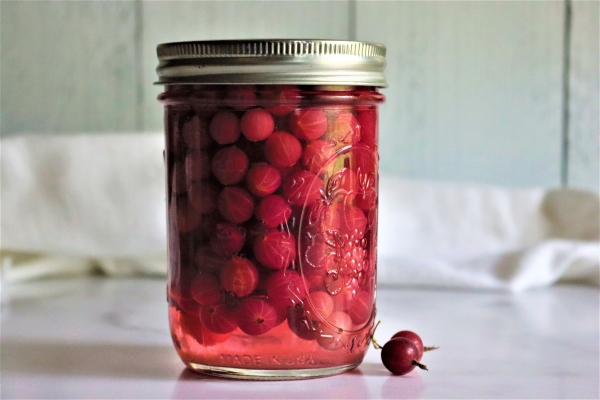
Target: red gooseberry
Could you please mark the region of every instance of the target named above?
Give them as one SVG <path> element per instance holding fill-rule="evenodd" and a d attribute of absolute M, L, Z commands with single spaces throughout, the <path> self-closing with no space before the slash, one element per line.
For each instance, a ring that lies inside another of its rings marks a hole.
<path fill-rule="evenodd" d="M 366 291 L 360 291 L 357 295 L 355 301 L 349 311 L 349 314 L 352 320 L 355 325 L 361 325 L 367 323 L 373 312 L 373 296 L 370 292 Z"/>
<path fill-rule="evenodd" d="M 228 221 L 236 223 L 241 223 L 246 221 L 251 218 L 254 210 L 254 201 L 251 195 L 246 190 L 236 187 L 225 187 L 218 196 L 218 208 L 222 216 Z"/>
<path fill-rule="evenodd" d="M 297 306 L 287 308 L 287 316 L 288 328 L 298 337 L 302 339 L 311 341 L 317 339 L 320 333 L 320 328 L 321 324 L 320 322 L 307 317 L 304 308 Z"/>
<path fill-rule="evenodd" d="M 282 131 L 276 131 L 269 136 L 265 142 L 264 152 L 266 158 L 269 163 L 278 168 L 283 168 L 292 166 L 299 160 L 302 154 L 302 147 L 300 141 L 295 137 L 289 133 Z"/>
<path fill-rule="evenodd" d="M 308 294 L 305 301 L 306 306 L 306 310 L 310 313 L 310 318 L 315 319 L 323 319 L 329 317 L 334 310 L 334 302 L 332 298 L 329 294 L 324 291 L 313 291 Z"/>
<path fill-rule="evenodd" d="M 263 222 L 266 227 L 273 228 L 286 223 L 292 214 L 292 210 L 289 204 L 282 196 L 274 194 L 266 197 L 260 201 L 256 207 L 255 214 L 256 218 L 262 222 Z"/>
<path fill-rule="evenodd" d="M 321 192 L 323 185 L 323 181 L 316 175 L 307 171 L 299 171 L 292 174 L 285 179 L 282 185 L 282 188 L 284 196 L 289 202 L 295 205 L 302 206 L 306 204 L 310 204 L 318 200 L 321 196 Z"/>
<path fill-rule="evenodd" d="M 225 334 L 234 331 L 237 327 L 237 323 L 235 317 L 235 313 L 224 304 L 219 304 L 215 305 L 200 306 L 199 316 L 201 324 L 206 328 L 214 333 Z"/>
<path fill-rule="evenodd" d="M 244 228 L 236 224 L 228 222 L 221 223 L 218 223 L 214 232 L 210 239 L 210 248 L 217 256 L 230 257 L 238 253 L 242 248 L 244 244 L 246 233 Z"/>
<path fill-rule="evenodd" d="M 296 245 L 294 235 L 288 232 L 281 232 L 276 230 L 272 230 L 263 236 L 259 237 L 254 241 L 253 248 L 256 259 L 263 265 L 272 269 L 282 269 L 288 266 L 296 257 Z"/>
<path fill-rule="evenodd" d="M 272 134 L 275 127 L 275 123 L 272 115 L 266 110 L 259 108 L 254 108 L 245 112 L 240 121 L 240 127 L 243 134 L 248 140 L 253 142 L 265 140 Z"/>
<path fill-rule="evenodd" d="M 414 344 L 417 349 L 417 355 L 416 360 L 419 361 L 421 360 L 424 352 L 424 346 L 422 340 L 419 335 L 411 331 L 405 330 L 400 331 L 393 335 L 391 339 L 400 338 L 404 338 L 410 340 Z"/>
<path fill-rule="evenodd" d="M 255 336 L 263 334 L 267 332 L 277 325 L 278 315 L 276 309 L 266 299 L 254 298 L 250 297 L 239 307 L 236 313 L 236 318 L 239 328 L 245 333 L 249 335 Z"/>
<path fill-rule="evenodd" d="M 426 366 L 419 363 L 417 359 L 418 351 L 413 342 L 403 337 L 399 337 L 386 342 L 381 351 L 381 358 L 384 365 L 391 373 L 398 375 L 403 375 L 409 373 L 417 366 L 422 369 L 427 370 Z"/>
<path fill-rule="evenodd" d="M 249 260 L 238 256 L 233 256 L 222 268 L 220 274 L 220 280 L 223 287 L 226 291 L 231 293 L 238 297 L 243 297 L 248 295 L 254 291 L 258 285 L 259 275 L 258 271 L 253 263 Z"/>
<path fill-rule="evenodd" d="M 237 117 L 234 113 L 227 111 L 221 111 L 214 115 L 209 126 L 209 133 L 214 140 L 221 145 L 234 143 L 239 137 L 241 133 L 239 122 Z"/>
<path fill-rule="evenodd" d="M 301 159 L 303 167 L 314 174 L 319 174 L 321 170 L 334 154 L 334 147 L 329 142 L 321 140 L 315 140 L 308 143 L 304 149 Z"/>
<path fill-rule="evenodd" d="M 230 337 L 230 334 L 218 334 L 211 331 L 206 328 L 201 324 L 198 312 L 192 314 L 185 312 L 178 312 L 174 310 L 170 310 L 170 321 L 175 332 L 182 331 L 180 332 L 191 336 L 199 345 L 207 347 L 213 346 L 226 340 Z"/>
<path fill-rule="evenodd" d="M 352 327 L 352 321 L 349 315 L 342 311 L 333 311 L 330 316 L 326 320 L 327 322 L 322 324 L 322 329 L 320 334 L 317 338 L 318 345 L 327 350 L 337 350 L 343 347 L 347 344 L 350 337 L 350 331 Z"/>
<path fill-rule="evenodd" d="M 317 139 L 323 135 L 327 129 L 328 123 L 327 116 L 321 109 L 315 108 L 305 108 L 303 109 L 299 109 L 290 114 L 288 121 L 290 130 L 297 138 L 304 140 L 313 140 Z"/>
<path fill-rule="evenodd" d="M 211 274 L 198 274 L 190 286 L 190 292 L 193 298 L 201 305 L 215 305 L 220 301 L 222 288 L 217 278 Z"/>
<path fill-rule="evenodd" d="M 287 310 L 288 307 L 292 307 L 303 302 L 306 296 L 306 294 L 301 276 L 296 271 L 290 270 L 281 270 L 272 274 L 262 283 L 261 288 L 266 291 L 268 299 L 274 307 L 279 310 Z"/>
<path fill-rule="evenodd" d="M 248 190 L 257 196 L 262 197 L 272 194 L 278 189 L 281 183 L 281 175 L 278 169 L 275 168 L 269 164 L 264 162 L 262 163 L 256 163 L 251 166 L 246 176 L 246 182 Z"/>
<path fill-rule="evenodd" d="M 222 185 L 231 185 L 240 182 L 244 177 L 248 168 L 249 162 L 248 158 L 244 152 L 235 146 L 228 146 L 217 151 L 213 157 L 211 167 L 213 174 Z"/>

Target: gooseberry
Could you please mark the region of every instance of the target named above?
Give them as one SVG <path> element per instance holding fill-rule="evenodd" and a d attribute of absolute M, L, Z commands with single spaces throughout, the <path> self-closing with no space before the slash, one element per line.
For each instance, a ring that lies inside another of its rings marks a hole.
<path fill-rule="evenodd" d="M 241 223 L 250 219 L 254 211 L 254 201 L 251 195 L 246 190 L 236 187 L 225 187 L 218 196 L 218 208 L 222 216 L 228 221 L 236 223 Z"/>
<path fill-rule="evenodd" d="M 231 185 L 240 182 L 244 177 L 248 168 L 249 162 L 248 158 L 244 152 L 235 146 L 228 146 L 217 151 L 213 157 L 211 164 L 211 168 L 214 176 L 224 185 Z"/>
<path fill-rule="evenodd" d="M 278 315 L 276 310 L 266 299 L 254 298 L 250 297 L 244 301 L 244 303 L 237 309 L 237 322 L 240 329 L 246 334 L 254 336 L 264 334 L 277 325 Z"/>
<path fill-rule="evenodd" d="M 321 193 L 323 182 L 318 176 L 310 172 L 302 170 L 294 173 L 287 177 L 282 184 L 282 188 L 284 196 L 289 202 L 295 205 L 302 206 L 313 203 L 321 197 Z"/>
<path fill-rule="evenodd" d="M 248 190 L 257 196 L 262 197 L 272 194 L 278 189 L 281 183 L 281 175 L 279 170 L 267 163 L 261 162 L 263 163 L 256 163 L 251 166 L 246 176 L 246 182 Z"/>
<path fill-rule="evenodd" d="M 292 214 L 292 210 L 289 204 L 282 196 L 274 194 L 266 197 L 260 201 L 260 203 L 256 206 L 255 215 L 257 219 L 264 223 L 265 227 L 273 228 L 286 223 Z"/>
<path fill-rule="evenodd" d="M 238 256 L 234 256 L 222 267 L 220 275 L 220 280 L 223 287 L 226 291 L 231 293 L 238 297 L 243 297 L 248 295 L 254 291 L 258 285 L 259 275 L 258 271 L 254 264 L 249 260 Z"/>
<path fill-rule="evenodd" d="M 240 126 L 237 116 L 233 113 L 228 111 L 222 111 L 214 115 L 209 126 L 209 133 L 214 140 L 221 145 L 234 143 L 239 137 L 241 133 Z"/>
<path fill-rule="evenodd" d="M 265 140 L 272 134 L 275 127 L 275 123 L 272 115 L 266 110 L 259 108 L 254 108 L 245 112 L 240 121 L 240 127 L 243 134 L 248 140 L 253 142 Z"/>
<path fill-rule="evenodd" d="M 414 343 L 410 340 L 402 337 L 398 337 L 386 342 L 381 351 L 381 358 L 384 365 L 389 371 L 396 375 L 403 375 L 409 373 L 417 366 L 422 369 L 427 370 L 427 367 L 418 361 L 418 350 Z"/>
<path fill-rule="evenodd" d="M 283 168 L 292 166 L 299 160 L 302 154 L 302 147 L 300 141 L 295 137 L 289 133 L 282 131 L 276 131 L 269 136 L 265 142 L 264 152 L 265 156 L 269 163 L 278 168 Z"/>
<path fill-rule="evenodd" d="M 228 222 L 225 222 L 216 224 L 216 229 L 210 239 L 210 248 L 217 256 L 230 257 L 240 252 L 244 244 L 246 233 L 244 228 L 236 224 Z"/>
<path fill-rule="evenodd" d="M 261 264 L 272 269 L 282 269 L 288 266 L 296 257 L 295 237 L 290 233 L 273 230 L 255 240 L 253 245 L 254 255 Z"/>
<path fill-rule="evenodd" d="M 327 115 L 321 109 L 315 108 L 305 108 L 303 109 L 295 110 L 290 116 L 288 122 L 290 130 L 297 138 L 304 140 L 313 140 L 317 139 L 323 135 L 327 129 L 328 125 Z"/>

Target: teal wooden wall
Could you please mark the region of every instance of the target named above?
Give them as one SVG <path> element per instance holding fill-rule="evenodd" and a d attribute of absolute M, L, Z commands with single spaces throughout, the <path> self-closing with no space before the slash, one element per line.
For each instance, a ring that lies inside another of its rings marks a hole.
<path fill-rule="evenodd" d="M 155 99 L 161 88 L 153 86 L 156 44 L 169 41 L 255 37 L 316 37 L 378 41 L 388 46 L 388 87 L 381 117 L 381 167 L 383 173 L 421 179 L 483 183 L 512 186 L 570 186 L 599 190 L 598 40 L 599 8 L 597 1 L 444 2 L 432 1 L 204 1 L 26 2 L 0 1 L 0 128 L 3 136 L 24 133 L 162 130 L 162 109 Z"/>

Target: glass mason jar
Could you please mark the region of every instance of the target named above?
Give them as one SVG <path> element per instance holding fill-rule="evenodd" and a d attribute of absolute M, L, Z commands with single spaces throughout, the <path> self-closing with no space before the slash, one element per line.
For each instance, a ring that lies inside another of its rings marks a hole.
<path fill-rule="evenodd" d="M 167 291 L 171 334 L 178 354 L 190 369 L 207 374 L 242 379 L 301 379 L 335 374 L 359 366 L 369 345 L 375 312 L 378 182 L 378 106 L 384 99 L 377 89 L 384 86 L 385 48 L 381 45 L 357 42 L 314 40 L 249 40 L 172 43 L 158 46 L 160 84 L 167 86 L 158 99 L 165 105 L 165 114 L 169 265 Z"/>

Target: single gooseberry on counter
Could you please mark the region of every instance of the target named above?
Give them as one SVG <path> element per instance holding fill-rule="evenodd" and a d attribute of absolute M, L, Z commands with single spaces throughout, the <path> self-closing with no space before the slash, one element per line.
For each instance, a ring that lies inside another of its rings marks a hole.
<path fill-rule="evenodd" d="M 323 185 L 323 181 L 316 175 L 310 172 L 302 170 L 292 174 L 285 179 L 282 185 L 282 188 L 284 196 L 289 202 L 295 205 L 302 206 L 306 204 L 310 204 L 318 200 L 321 196 L 321 192 Z"/>
<path fill-rule="evenodd" d="M 424 346 L 422 340 L 419 335 L 411 331 L 405 330 L 400 331 L 393 335 L 391 339 L 400 338 L 404 338 L 409 340 L 413 342 L 417 349 L 417 356 L 416 361 L 420 361 L 423 355 L 424 351 Z M 433 348 L 428 348 L 431 349 Z"/>
<path fill-rule="evenodd" d="M 384 365 L 389 371 L 396 375 L 403 375 L 409 373 L 416 367 L 427 370 L 426 366 L 418 362 L 418 350 L 414 343 L 410 340 L 402 337 L 398 337 L 386 342 L 381 351 L 381 358 Z"/>
<path fill-rule="evenodd" d="M 277 325 L 278 318 L 278 314 L 274 306 L 270 304 L 270 302 L 264 299 L 250 297 L 237 309 L 236 316 L 237 323 L 240 329 L 245 333 L 249 335 L 255 336 L 263 334 L 267 332 Z"/>
<path fill-rule="evenodd" d="M 299 160 L 302 154 L 302 147 L 300 141 L 295 137 L 289 133 L 282 131 L 276 131 L 269 136 L 265 142 L 264 150 L 267 161 L 274 166 L 278 168 L 283 168 L 292 166 Z"/>
<path fill-rule="evenodd" d="M 241 119 L 240 126 L 243 135 L 250 141 L 255 142 L 265 140 L 272 134 L 275 127 L 275 123 L 272 115 L 266 110 L 259 108 L 254 108 L 245 112 Z"/>
<path fill-rule="evenodd" d="M 209 133 L 214 140 L 221 145 L 234 143 L 241 135 L 240 125 L 237 117 L 234 113 L 227 111 L 222 111 L 214 115 L 209 126 Z"/>
<path fill-rule="evenodd" d="M 222 268 L 220 275 L 221 284 L 226 291 L 231 293 L 238 297 L 245 297 L 254 291 L 258 285 L 259 275 L 257 268 L 251 261 L 245 258 L 234 256 Z"/>
<path fill-rule="evenodd" d="M 261 264 L 272 269 L 282 269 L 288 266 L 296 257 L 295 236 L 288 232 L 282 232 L 273 230 L 260 237 L 255 240 L 253 245 L 254 255 Z"/>
<path fill-rule="evenodd" d="M 278 189 L 281 183 L 281 175 L 278 169 L 267 163 L 261 162 L 263 163 L 256 163 L 251 166 L 246 176 L 246 182 L 248 190 L 257 196 L 262 197 L 272 194 Z"/>
<path fill-rule="evenodd" d="M 236 187 L 225 187 L 218 196 L 218 208 L 222 216 L 228 221 L 236 223 L 241 223 L 246 221 L 251 218 L 254 211 L 254 201 L 250 193 L 243 189 Z"/>
<path fill-rule="evenodd" d="M 221 184 L 225 185 L 230 185 L 238 183 L 244 178 L 249 165 L 249 160 L 245 153 L 236 146 L 228 146 L 217 151 L 213 157 L 211 167 L 213 174 Z"/>
<path fill-rule="evenodd" d="M 273 228 L 286 223 L 292 214 L 292 210 L 289 204 L 282 196 L 274 194 L 266 197 L 260 201 L 256 207 L 255 214 L 256 218 L 263 223 L 266 227 Z"/>
<path fill-rule="evenodd" d="M 300 139 L 305 140 L 314 140 L 320 138 L 325 132 L 327 130 L 328 122 L 326 114 L 320 108 L 302 108 L 304 109 L 295 110 L 289 117 L 288 124 L 291 132 Z"/>
<path fill-rule="evenodd" d="M 210 249 L 217 255 L 225 257 L 230 257 L 240 252 L 244 244 L 246 233 L 244 228 L 236 224 L 228 222 L 224 222 L 216 224 L 216 229 L 210 239 Z"/>

